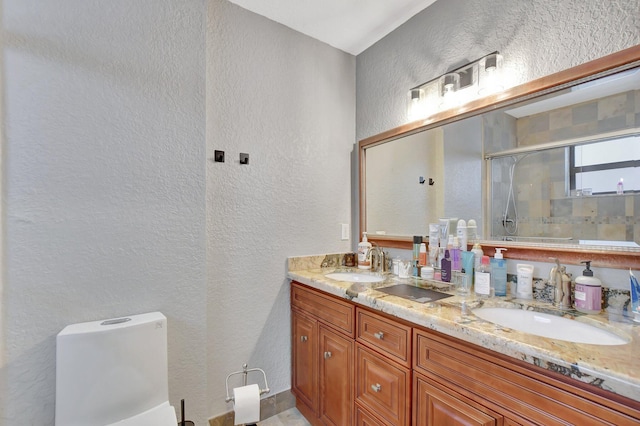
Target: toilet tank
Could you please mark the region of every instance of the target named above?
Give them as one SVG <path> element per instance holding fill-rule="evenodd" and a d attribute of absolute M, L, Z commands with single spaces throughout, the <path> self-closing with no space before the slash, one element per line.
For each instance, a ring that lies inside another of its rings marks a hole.
<path fill-rule="evenodd" d="M 55 424 L 59 426 L 104 426 L 142 413 L 168 401 L 167 344 L 166 318 L 160 311 L 121 318 L 75 324 L 66 327 L 57 335 L 56 360 L 56 401 Z"/>

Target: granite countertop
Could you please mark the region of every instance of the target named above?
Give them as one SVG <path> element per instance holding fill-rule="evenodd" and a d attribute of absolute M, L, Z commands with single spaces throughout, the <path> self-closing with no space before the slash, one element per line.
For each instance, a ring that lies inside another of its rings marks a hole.
<path fill-rule="evenodd" d="M 572 310 L 560 311 L 548 303 L 505 297 L 497 297 L 482 301 L 473 296 L 459 297 L 448 283 L 417 278 L 401 278 L 388 274 L 382 275 L 384 282 L 368 284 L 337 281 L 324 276 L 329 273 L 340 271 L 364 272 L 353 268 L 333 267 L 319 267 L 321 256 L 289 258 L 288 278 L 325 292 L 391 315 L 421 326 L 561 374 L 608 391 L 640 401 L 640 325 L 623 316 L 606 314 L 588 315 Z M 499 326 L 476 317 L 471 310 L 481 306 L 518 308 L 555 314 L 600 327 L 628 340 L 628 344 L 611 346 L 576 343 L 542 337 Z M 433 289 L 455 295 L 438 301 L 420 303 L 381 292 L 378 288 L 391 286 L 395 284 L 407 284 Z"/>

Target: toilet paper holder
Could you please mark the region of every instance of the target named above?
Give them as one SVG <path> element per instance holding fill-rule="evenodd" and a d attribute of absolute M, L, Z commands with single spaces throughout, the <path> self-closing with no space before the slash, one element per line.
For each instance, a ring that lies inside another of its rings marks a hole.
<path fill-rule="evenodd" d="M 265 388 L 260 388 L 259 393 L 261 395 L 266 394 L 270 392 L 267 382 L 266 373 L 262 369 L 258 368 L 254 368 L 248 369 L 248 364 L 244 363 L 242 371 L 238 371 L 230 373 L 226 378 L 226 392 L 227 396 L 225 400 L 227 402 L 234 401 L 234 397 L 229 396 L 229 384 L 228 382 L 230 377 L 235 375 L 242 374 L 243 376 L 243 386 L 247 386 L 247 379 L 248 373 L 256 371 L 262 373 L 264 381 Z"/>

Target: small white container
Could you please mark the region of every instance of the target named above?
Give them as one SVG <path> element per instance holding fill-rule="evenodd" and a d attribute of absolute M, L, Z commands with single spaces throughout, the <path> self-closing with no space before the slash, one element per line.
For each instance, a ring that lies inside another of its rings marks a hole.
<path fill-rule="evenodd" d="M 421 277 L 424 279 L 428 279 L 433 280 L 435 276 L 435 270 L 433 267 L 429 266 L 423 266 L 421 269 Z"/>

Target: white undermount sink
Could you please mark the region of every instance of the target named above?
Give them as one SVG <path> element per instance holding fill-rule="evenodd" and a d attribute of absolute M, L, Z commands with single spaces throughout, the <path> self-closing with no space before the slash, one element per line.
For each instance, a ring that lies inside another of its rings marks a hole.
<path fill-rule="evenodd" d="M 482 319 L 504 327 L 544 337 L 578 343 L 601 345 L 621 345 L 629 343 L 629 341 L 613 333 L 579 321 L 545 313 L 519 309 L 503 308 L 479 308 L 472 311 L 475 316 Z"/>
<path fill-rule="evenodd" d="M 371 283 L 375 283 L 384 281 L 383 277 L 376 275 L 362 273 L 352 272 L 335 272 L 333 273 L 325 274 L 325 277 L 335 280 L 339 281 L 352 282 Z"/>

